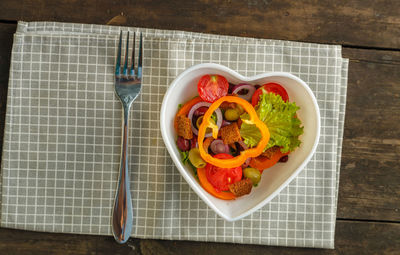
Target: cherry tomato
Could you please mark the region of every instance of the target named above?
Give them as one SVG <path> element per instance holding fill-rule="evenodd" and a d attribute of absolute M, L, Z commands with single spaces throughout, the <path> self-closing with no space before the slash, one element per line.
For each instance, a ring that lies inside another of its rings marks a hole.
<path fill-rule="evenodd" d="M 259 98 L 262 93 L 263 93 L 262 88 L 267 92 L 271 92 L 281 96 L 284 102 L 287 102 L 289 99 L 288 95 L 285 89 L 280 85 L 276 83 L 268 83 L 266 84 L 265 84 L 261 87 L 257 89 L 254 93 L 252 97 L 252 105 L 255 106 L 258 104 Z"/>
<path fill-rule="evenodd" d="M 232 200 L 236 198 L 236 196 L 232 193 L 228 191 L 229 192 L 217 192 L 215 189 L 208 180 L 206 176 L 206 173 L 205 168 L 198 168 L 197 171 L 198 177 L 201 185 L 207 192 L 216 197 L 225 200 Z"/>
<path fill-rule="evenodd" d="M 229 84 L 225 77 L 224 77 L 220 75 L 205 75 L 200 78 L 200 79 L 198 83 L 198 92 L 200 96 L 203 100 L 211 103 L 217 100 L 222 97 L 227 95 L 229 87 Z"/>
<path fill-rule="evenodd" d="M 206 175 L 207 179 L 215 189 L 217 191 L 225 191 L 229 190 L 229 185 L 236 182 L 241 180 L 242 178 L 242 169 L 241 167 L 231 168 L 220 168 L 215 166 L 208 163 L 205 168 L 206 172 Z M 215 158 L 222 159 L 226 159 L 233 158 L 233 156 L 228 154 L 222 153 L 214 156 Z"/>

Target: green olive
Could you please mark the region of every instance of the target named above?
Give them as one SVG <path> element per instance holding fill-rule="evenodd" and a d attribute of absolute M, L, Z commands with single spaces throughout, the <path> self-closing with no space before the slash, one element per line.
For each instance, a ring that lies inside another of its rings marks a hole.
<path fill-rule="evenodd" d="M 243 107 L 239 104 L 236 104 L 236 108 L 234 108 L 238 111 L 239 115 L 243 114 L 245 111 Z"/>
<path fill-rule="evenodd" d="M 224 116 L 227 121 L 236 121 L 240 116 L 239 112 L 237 111 L 239 110 L 229 108 L 225 111 Z"/>
<path fill-rule="evenodd" d="M 201 158 L 200 153 L 198 148 L 193 148 L 189 151 L 188 158 L 193 165 L 194 166 L 197 168 L 202 168 L 206 166 L 206 162 Z"/>
<path fill-rule="evenodd" d="M 251 179 L 253 183 L 253 185 L 257 185 L 259 182 L 261 178 L 261 174 L 259 170 L 254 168 L 248 167 L 249 168 L 245 168 L 243 171 L 245 177 Z"/>

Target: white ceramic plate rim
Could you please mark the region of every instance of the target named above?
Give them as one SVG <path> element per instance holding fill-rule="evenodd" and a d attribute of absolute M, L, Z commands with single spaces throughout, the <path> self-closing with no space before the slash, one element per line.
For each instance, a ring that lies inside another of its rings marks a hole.
<path fill-rule="evenodd" d="M 235 221 L 247 216 L 259 209 L 269 202 L 287 186 L 304 168 L 316 151 L 320 136 L 320 110 L 316 99 L 313 93 L 306 83 L 296 76 L 286 72 L 272 72 L 264 73 L 249 77 L 245 77 L 233 70 L 225 66 L 213 63 L 202 63 L 191 67 L 182 72 L 171 84 L 164 97 L 160 113 L 160 127 L 163 139 L 169 153 L 174 162 L 181 174 L 188 183 L 189 185 L 198 195 L 209 206 L 221 217 L 228 221 Z M 187 170 L 182 166 L 181 159 L 174 153 L 173 148 L 174 144 L 166 143 L 168 137 L 165 119 L 164 118 L 167 108 L 166 103 L 173 92 L 173 89 L 180 81 L 184 77 L 189 73 L 201 68 L 210 68 L 229 73 L 240 80 L 245 82 L 249 82 L 256 80 L 273 76 L 280 76 L 292 79 L 301 84 L 310 96 L 314 107 L 315 107 L 317 115 L 317 132 L 315 140 L 310 153 L 297 169 L 270 195 L 260 203 L 236 217 L 230 217 L 224 214 L 203 194 L 204 190 L 199 183 L 193 183 Z"/>

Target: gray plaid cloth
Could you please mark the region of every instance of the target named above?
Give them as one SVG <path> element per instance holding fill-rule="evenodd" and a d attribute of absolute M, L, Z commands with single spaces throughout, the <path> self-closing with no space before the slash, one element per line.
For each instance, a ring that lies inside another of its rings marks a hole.
<path fill-rule="evenodd" d="M 40 231 L 111 235 L 110 221 L 120 158 L 121 128 L 121 106 L 114 93 L 113 78 L 119 30 L 140 31 L 144 33 L 144 60 L 142 93 L 134 103 L 131 116 L 130 157 L 131 181 L 134 216 L 132 236 L 143 238 L 193 240 L 291 246 L 333 248 L 340 163 L 346 96 L 348 60 L 342 58 L 340 46 L 233 37 L 177 31 L 47 22 L 19 22 L 12 52 L 2 164 L 2 179 L 1 227 Z M 222 64 L 246 76 L 272 71 L 290 72 L 304 80 L 315 93 L 321 112 L 321 138 L 315 155 L 298 177 L 266 206 L 241 220 L 229 223 L 215 214 L 191 189 L 177 171 L 164 145 L 159 128 L 159 112 L 164 94 L 172 80 L 186 68 L 205 61 Z"/>

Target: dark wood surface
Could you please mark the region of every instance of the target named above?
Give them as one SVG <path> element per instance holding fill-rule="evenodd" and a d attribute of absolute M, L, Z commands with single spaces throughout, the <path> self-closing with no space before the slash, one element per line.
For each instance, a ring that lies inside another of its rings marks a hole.
<path fill-rule="evenodd" d="M 46 0 L 28 0 L 20 1 L 2 0 L 0 4 L 0 19 L 7 20 L 48 20 L 69 22 L 106 24 L 113 17 L 123 12 L 126 18 L 126 25 L 168 29 L 173 29 L 264 38 L 282 39 L 326 43 L 338 43 L 348 45 L 398 49 L 399 43 L 399 19 L 400 1 L 394 0 L 356 0 L 343 2 L 326 0 L 322 1 L 310 0 L 300 1 L 280 0 L 245 0 L 241 1 L 229 0 L 222 1 L 210 0 L 191 1 L 183 0 L 172 1 L 154 0 L 143 0 L 137 1 L 127 0 L 115 1 L 99 0 L 95 1 L 61 0 L 56 1 Z"/>
<path fill-rule="evenodd" d="M 2 144 L 11 47 L 17 20 L 34 21 L 40 20 L 137 26 L 266 38 L 283 39 L 321 43 L 342 44 L 344 57 L 350 58 L 349 76 L 337 219 L 335 239 L 335 250 L 310 249 L 215 243 L 131 239 L 126 245 L 117 245 L 112 237 L 43 233 L 6 229 L 0 229 L 0 254 L 197 254 L 400 254 L 400 0 L 378 1 L 366 0 L 346 1 L 297 1 L 281 0 L 213 1 L 209 0 L 197 1 L 120 1 L 32 0 L 19 1 L 1 0 L 0 5 L 0 149 Z"/>

